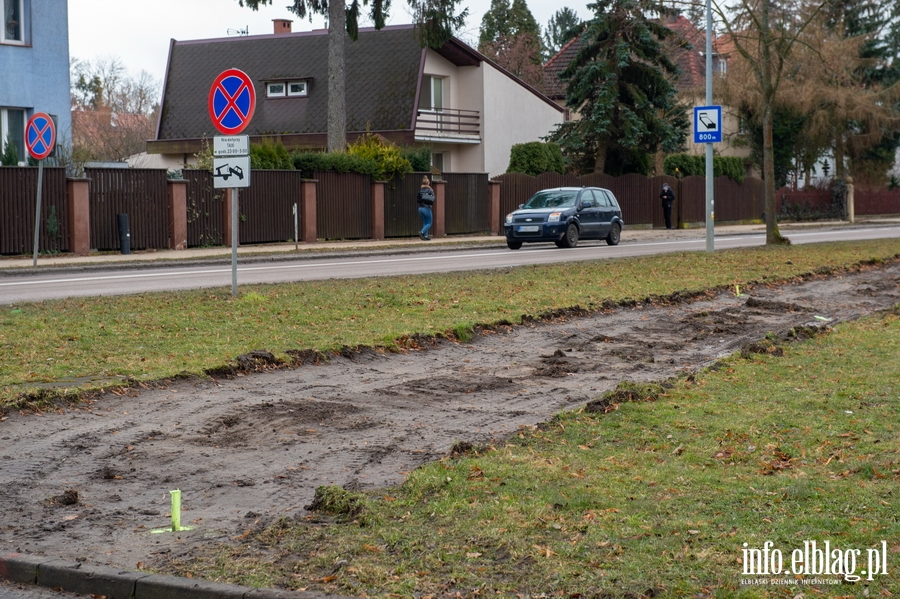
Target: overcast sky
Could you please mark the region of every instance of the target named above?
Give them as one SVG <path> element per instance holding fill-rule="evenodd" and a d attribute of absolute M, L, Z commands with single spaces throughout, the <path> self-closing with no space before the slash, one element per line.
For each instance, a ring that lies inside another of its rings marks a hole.
<path fill-rule="evenodd" d="M 292 28 L 294 32 L 323 28 L 325 20 L 317 16 L 311 24 L 307 19 L 301 20 L 286 9 L 289 0 L 274 0 L 274 4 L 255 11 L 240 7 L 237 0 L 68 0 L 70 57 L 94 61 L 99 58 L 119 58 L 130 74 L 135 77 L 144 69 L 161 83 L 164 75 L 170 40 L 190 40 L 226 37 L 229 30 L 248 29 L 250 35 L 270 34 L 273 30 L 272 19 L 285 18 L 293 20 Z M 590 16 L 585 0 L 567 3 L 556 0 L 529 0 L 528 5 L 542 29 L 559 8 L 568 5 L 584 19 Z M 457 35 L 472 44 L 477 40 L 481 20 L 491 0 L 471 0 L 468 5 L 470 14 L 467 28 Z M 406 0 L 394 0 L 392 14 L 387 24 L 406 24 L 412 21 Z"/>

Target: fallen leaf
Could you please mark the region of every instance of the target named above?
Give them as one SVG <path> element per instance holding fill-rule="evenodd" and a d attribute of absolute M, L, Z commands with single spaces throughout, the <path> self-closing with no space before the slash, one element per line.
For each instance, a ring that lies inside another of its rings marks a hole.
<path fill-rule="evenodd" d="M 483 554 L 479 552 L 467 552 L 466 555 L 467 558 L 475 558 L 479 557 Z"/>

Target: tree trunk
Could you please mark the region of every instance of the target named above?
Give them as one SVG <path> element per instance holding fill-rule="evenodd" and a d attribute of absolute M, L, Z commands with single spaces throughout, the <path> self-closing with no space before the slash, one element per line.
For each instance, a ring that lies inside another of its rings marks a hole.
<path fill-rule="evenodd" d="M 599 145 L 595 153 L 594 173 L 603 173 L 604 171 L 607 152 L 607 147 L 605 143 Z"/>
<path fill-rule="evenodd" d="M 762 9 L 760 17 L 760 36 L 762 61 L 761 70 L 762 77 L 761 86 L 763 106 L 763 138 L 764 201 L 766 222 L 766 244 L 781 244 L 790 243 L 787 239 L 781 236 L 777 222 L 775 188 L 773 131 L 773 117 L 775 97 L 775 90 L 772 72 L 772 61 L 771 48 L 772 38 L 768 20 L 770 8 L 770 0 L 762 0 Z"/>
<path fill-rule="evenodd" d="M 329 152 L 343 151 L 346 147 L 346 134 L 345 51 L 347 38 L 345 5 L 343 1 L 335 1 L 330 3 L 328 11 L 329 25 L 328 84 L 327 143 L 327 148 Z"/>

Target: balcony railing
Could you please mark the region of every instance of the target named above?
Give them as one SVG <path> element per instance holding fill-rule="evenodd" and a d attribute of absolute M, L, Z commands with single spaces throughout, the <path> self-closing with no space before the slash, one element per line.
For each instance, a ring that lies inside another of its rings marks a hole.
<path fill-rule="evenodd" d="M 421 109 L 417 111 L 416 132 L 429 137 L 480 137 L 480 111 L 452 109 L 442 108 L 444 109 Z"/>

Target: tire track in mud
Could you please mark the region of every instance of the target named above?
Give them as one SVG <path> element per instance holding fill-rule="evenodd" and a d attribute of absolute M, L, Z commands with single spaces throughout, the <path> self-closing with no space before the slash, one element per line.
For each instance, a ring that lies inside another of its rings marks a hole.
<path fill-rule="evenodd" d="M 129 392 L 127 396 L 108 395 L 78 407 L 40 415 L 11 414 L 0 428 L 0 548 L 131 568 L 171 553 L 187 553 L 198 544 L 239 535 L 257 520 L 304 513 L 318 485 L 335 484 L 360 490 L 400 483 L 413 468 L 447 454 L 456 441 L 483 444 L 499 441 L 524 426 L 538 425 L 560 410 L 579 407 L 624 380 L 653 381 L 696 370 L 771 333 L 819 323 L 815 315 L 839 322 L 900 303 L 900 265 L 894 265 L 782 286 L 759 286 L 744 290 L 748 298 L 728 293 L 667 306 L 637 305 L 579 317 L 500 328 L 463 345 L 440 340 L 429 350 L 387 355 L 369 351 L 332 357 L 325 363 L 219 380 L 177 380 L 163 388 Z M 166 525 L 170 489 L 182 489 L 182 518 L 194 531 L 151 536 L 149 529 Z M 47 500 L 77 490 L 78 502 L 67 506 Z"/>

